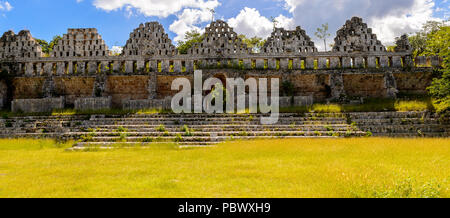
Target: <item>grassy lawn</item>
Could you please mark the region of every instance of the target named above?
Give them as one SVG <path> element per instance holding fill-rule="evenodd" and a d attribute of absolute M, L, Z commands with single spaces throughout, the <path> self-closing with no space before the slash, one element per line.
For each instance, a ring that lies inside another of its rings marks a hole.
<path fill-rule="evenodd" d="M 352 139 L 309 139 L 287 140 L 247 141 L 230 142 L 213 148 L 178 149 L 170 145 L 148 148 L 120 149 L 105 151 L 74 152 L 64 151 L 70 144 L 57 144 L 49 140 L 0 140 L 0 197 L 220 197 L 405 197 L 450 197 L 450 139 L 401 139 L 379 138 L 356 138 Z"/>

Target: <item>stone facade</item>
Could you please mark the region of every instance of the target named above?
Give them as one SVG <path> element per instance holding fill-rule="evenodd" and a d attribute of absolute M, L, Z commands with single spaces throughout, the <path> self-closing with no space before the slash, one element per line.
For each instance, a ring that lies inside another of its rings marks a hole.
<path fill-rule="evenodd" d="M 62 36 L 62 39 L 58 41 L 57 46 L 56 44 L 53 51 L 51 54 L 52 57 L 89 57 L 108 56 L 109 54 L 108 48 L 105 43 L 101 36 L 95 28 L 86 28 L 82 29 L 68 29 L 68 32 Z"/>
<path fill-rule="evenodd" d="M 102 109 L 111 107 L 133 109 L 162 104 L 161 101 L 171 97 L 178 92 L 171 90 L 172 81 L 178 78 L 186 78 L 193 82 L 193 71 L 202 68 L 204 78 L 215 77 L 223 81 L 227 78 L 278 78 L 282 81 L 288 81 L 293 84 L 294 90 L 292 104 L 297 105 L 306 105 L 312 102 L 341 99 L 347 97 L 395 97 L 398 92 L 415 93 L 426 93 L 426 87 L 432 80 L 432 67 L 440 67 L 442 60 L 438 57 L 417 57 L 413 63 L 411 50 L 407 37 L 403 36 L 397 40 L 397 48 L 395 52 L 387 52 L 370 28 L 359 18 L 352 18 L 337 32 L 336 45 L 331 52 L 318 52 L 313 43 L 304 30 L 298 27 L 294 30 L 275 29 L 260 53 L 252 53 L 228 24 L 220 20 L 213 22 L 206 28 L 203 41 L 192 46 L 187 55 L 179 54 L 165 32 L 162 25 L 155 22 L 142 24 L 132 32 L 121 56 L 110 56 L 107 47 L 96 29 L 70 29 L 58 43 L 50 57 L 42 57 L 41 48 L 30 35 L 29 31 L 23 31 L 16 35 L 11 31 L 4 34 L 0 41 L 0 70 L 9 73 L 12 79 L 12 86 L 0 93 L 4 102 L 7 95 L 15 99 L 51 99 L 64 97 L 65 106 L 81 109 Z M 288 104 L 289 96 L 283 96 L 283 104 Z M 2 77 L 1 82 L 7 82 Z"/>
<path fill-rule="evenodd" d="M 15 99 L 12 103 L 12 112 L 36 113 L 51 112 L 55 109 L 63 109 L 65 105 L 64 103 L 64 99 L 65 98 L 62 97 L 58 98 L 54 98 L 32 99 Z"/>
<path fill-rule="evenodd" d="M 262 53 L 300 53 L 317 52 L 317 48 L 314 46 L 314 42 L 312 42 L 310 37 L 306 33 L 306 31 L 302 29 L 299 26 L 295 29 L 297 30 L 289 31 L 282 28 L 276 28 L 275 30 L 267 40 L 265 44 L 262 49 Z"/>
<path fill-rule="evenodd" d="M 338 31 L 335 40 L 335 44 L 332 51 L 339 52 L 367 52 L 386 51 L 386 49 L 377 38 L 376 34 L 373 33 L 371 28 L 368 28 L 367 24 L 363 23 L 362 19 L 354 16 L 351 20 L 347 20 L 346 24 Z"/>
<path fill-rule="evenodd" d="M 42 57 L 42 50 L 40 46 L 31 35 L 28 30 L 20 31 L 17 35 L 12 31 L 5 32 L 0 39 L 0 59 L 17 58 L 15 57 L 24 58 L 31 58 Z"/>
<path fill-rule="evenodd" d="M 201 54 L 202 55 L 219 56 L 223 55 L 240 54 L 247 54 L 251 52 L 238 36 L 238 34 L 225 22 L 221 20 L 217 21 L 213 22 L 207 27 L 206 27 L 203 41 L 200 43 L 195 43 L 192 48 L 188 50 L 188 54 L 195 55 Z"/>
<path fill-rule="evenodd" d="M 177 51 L 175 47 L 172 43 L 167 34 L 166 34 L 162 25 L 156 22 L 147 22 L 149 23 L 142 24 L 131 33 L 130 34 L 130 38 L 127 42 L 125 46 L 123 51 L 123 55 L 130 56 L 172 56 L 177 54 Z"/>

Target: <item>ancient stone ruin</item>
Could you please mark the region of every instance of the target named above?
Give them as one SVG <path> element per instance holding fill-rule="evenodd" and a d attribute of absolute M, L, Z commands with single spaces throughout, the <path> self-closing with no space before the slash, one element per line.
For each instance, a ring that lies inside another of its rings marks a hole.
<path fill-rule="evenodd" d="M 440 66 L 441 60 L 436 57 L 431 58 L 419 57 L 412 59 L 411 47 L 406 36 L 398 38 L 396 52 L 388 52 L 368 26 L 359 17 L 354 17 L 338 30 L 332 52 L 319 52 L 305 31 L 298 27 L 294 30 L 275 29 L 259 53 L 252 52 L 227 23 L 220 20 L 211 23 L 205 30 L 203 41 L 193 45 L 186 55 L 179 53 L 166 34 L 162 25 L 156 22 L 142 24 L 131 33 L 122 54 L 118 56 L 111 55 L 101 36 L 96 29 L 69 29 L 55 47 L 49 57 L 44 57 L 40 47 L 28 31 L 21 31 L 17 36 L 11 31 L 4 33 L 0 40 L 0 70 L 2 74 L 0 89 L 1 106 L 27 112 L 50 111 L 55 108 L 68 107 L 82 109 L 116 108 L 137 109 L 153 107 L 164 108 L 170 106 L 170 99 L 176 92 L 171 90 L 172 81 L 178 78 L 186 78 L 193 82 L 193 71 L 201 69 L 205 78 L 216 77 L 223 81 L 227 78 L 280 78 L 282 83 L 292 84 L 292 93 L 288 96 L 282 96 L 284 106 L 310 104 L 314 101 L 344 100 L 366 98 L 395 98 L 397 93 L 410 93 L 415 94 L 426 93 L 426 88 L 432 81 L 432 66 Z"/>
<path fill-rule="evenodd" d="M 265 44 L 261 50 L 265 53 L 304 53 L 317 52 L 317 48 L 314 46 L 314 42 L 312 42 L 310 37 L 307 35 L 305 30 L 301 29 L 301 27 L 297 27 L 296 30 L 289 31 L 282 28 L 276 28 L 275 30 L 267 40 Z"/>
<path fill-rule="evenodd" d="M 61 40 L 59 40 L 57 46 L 56 44 L 53 51 L 50 55 L 53 57 L 90 57 L 109 56 L 108 49 L 104 41 L 98 33 L 96 29 L 92 28 L 86 29 L 68 29 L 67 34 L 64 34 Z"/>
<path fill-rule="evenodd" d="M 207 55 L 214 56 L 227 55 L 231 55 L 248 54 L 249 50 L 247 47 L 238 36 L 238 35 L 225 21 L 219 20 L 211 23 L 205 30 L 204 38 L 202 42 L 194 44 L 190 50 L 189 48 L 188 54 L 197 55 Z"/>
<path fill-rule="evenodd" d="M 362 18 L 354 17 L 350 20 L 347 20 L 346 24 L 339 30 L 337 31 L 337 35 L 335 39 L 335 44 L 332 51 L 339 52 L 369 52 L 386 51 L 386 49 L 377 38 L 376 34 L 373 33 L 371 28 L 368 28 L 367 24 L 362 22 Z"/>
<path fill-rule="evenodd" d="M 175 47 L 172 43 L 167 34 L 166 34 L 162 25 L 156 22 L 151 22 L 142 24 L 130 34 L 130 38 L 127 42 L 125 46 L 123 51 L 123 55 L 130 56 L 162 56 L 175 55 L 177 52 Z"/>

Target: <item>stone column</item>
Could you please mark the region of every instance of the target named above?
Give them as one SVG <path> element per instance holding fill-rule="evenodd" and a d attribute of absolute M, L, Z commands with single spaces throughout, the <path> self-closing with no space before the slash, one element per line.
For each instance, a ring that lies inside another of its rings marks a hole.
<path fill-rule="evenodd" d="M 349 57 L 342 57 L 342 68 L 351 68 L 351 58 Z"/>
<path fill-rule="evenodd" d="M 314 69 L 314 58 L 312 57 L 308 57 L 306 58 L 305 67 L 307 69 Z"/>
<path fill-rule="evenodd" d="M 128 75 L 129 74 L 133 73 L 133 61 L 125 61 L 125 71 Z"/>
<path fill-rule="evenodd" d="M 57 75 L 62 75 L 66 74 L 66 66 L 65 62 L 58 62 L 57 65 Z"/>
<path fill-rule="evenodd" d="M 161 68 L 162 72 L 169 72 L 170 69 L 170 65 L 169 60 L 163 60 L 161 63 Z"/>
<path fill-rule="evenodd" d="M 380 62 L 379 64 L 381 68 L 389 67 L 388 66 L 389 58 L 386 56 L 381 56 L 380 58 Z"/>
<path fill-rule="evenodd" d="M 155 60 L 150 60 L 149 63 L 150 72 L 152 73 L 153 72 L 157 72 L 158 70 L 157 61 Z"/>
<path fill-rule="evenodd" d="M 327 69 L 327 58 L 323 57 L 319 57 L 318 60 L 318 69 Z"/>
<path fill-rule="evenodd" d="M 121 68 L 120 69 L 121 62 L 119 61 L 113 61 L 112 66 L 113 64 L 112 69 L 113 73 L 119 73 Z"/>
<path fill-rule="evenodd" d="M 74 73 L 73 70 L 73 63 L 74 62 L 70 61 L 68 63 L 68 74 L 73 74 Z"/>
<path fill-rule="evenodd" d="M 367 64 L 368 68 L 376 68 L 377 66 L 376 61 L 376 57 L 370 56 L 372 57 L 368 57 L 367 60 L 368 63 Z"/>
<path fill-rule="evenodd" d="M 175 60 L 174 63 L 174 72 L 179 73 L 183 72 L 182 71 L 182 67 L 181 60 Z"/>
<path fill-rule="evenodd" d="M 88 62 L 88 73 L 91 74 L 96 74 L 98 70 L 98 67 L 97 62 Z"/>
<path fill-rule="evenodd" d="M 331 57 L 330 60 L 330 68 L 333 69 L 339 68 L 339 64 L 340 60 L 338 57 Z"/>
<path fill-rule="evenodd" d="M 294 58 L 293 61 L 293 70 L 300 70 L 301 68 L 301 59 L 299 58 Z"/>
<path fill-rule="evenodd" d="M 194 70 L 194 61 L 192 60 L 186 60 L 186 72 L 193 72 Z"/>
<path fill-rule="evenodd" d="M 51 75 L 53 74 L 52 70 L 53 66 L 53 63 L 47 63 L 49 62 L 45 63 L 44 64 L 44 70 L 43 74 L 46 75 Z"/>
<path fill-rule="evenodd" d="M 244 69 L 248 70 L 252 69 L 252 64 L 251 59 L 243 59 L 243 61 Z"/>
<path fill-rule="evenodd" d="M 386 73 L 384 79 L 385 79 L 386 97 L 391 98 L 396 98 L 398 91 L 396 81 L 394 75 L 391 73 Z"/>
<path fill-rule="evenodd" d="M 34 71 L 33 67 L 33 63 L 27 62 L 29 63 L 26 63 L 25 75 L 28 76 L 32 76 Z"/>
<path fill-rule="evenodd" d="M 85 62 L 78 62 L 77 65 L 77 74 L 84 74 L 86 71 L 85 66 Z"/>
<path fill-rule="evenodd" d="M 334 101 L 334 99 L 339 99 L 339 98 L 344 96 L 345 94 L 344 83 L 342 73 L 332 73 L 330 76 L 330 80 L 329 82 L 331 90 L 331 97 Z"/>
<path fill-rule="evenodd" d="M 145 65 L 145 61 L 141 60 L 140 60 L 136 62 L 136 68 L 138 73 L 144 73 L 146 72 Z"/>
<path fill-rule="evenodd" d="M 275 58 L 272 58 L 268 59 L 268 68 L 271 70 L 276 70 L 277 68 L 277 60 Z"/>
<path fill-rule="evenodd" d="M 280 67 L 280 70 L 288 70 L 289 66 L 289 59 L 285 58 L 281 58 L 283 59 L 280 59 L 280 65 L 279 63 Z"/>
<path fill-rule="evenodd" d="M 155 99 L 157 96 L 157 72 L 153 71 L 150 74 L 150 76 L 148 82 L 148 99 Z"/>
<path fill-rule="evenodd" d="M 264 59 L 256 59 L 256 69 L 264 69 Z"/>
<path fill-rule="evenodd" d="M 354 59 L 355 63 L 354 64 L 354 68 L 364 68 L 363 62 L 363 58 L 361 57 L 355 57 Z"/>

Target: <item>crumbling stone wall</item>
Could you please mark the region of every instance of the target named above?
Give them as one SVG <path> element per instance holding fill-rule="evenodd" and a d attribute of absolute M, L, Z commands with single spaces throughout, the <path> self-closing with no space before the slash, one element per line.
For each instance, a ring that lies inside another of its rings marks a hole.
<path fill-rule="evenodd" d="M 396 39 L 396 43 L 395 52 L 412 52 L 413 48 L 410 43 L 407 35 L 405 34 L 400 37 L 401 38 Z"/>
<path fill-rule="evenodd" d="M 427 93 L 426 88 L 430 86 L 433 79 L 432 73 L 420 72 L 414 72 L 400 73 L 402 72 L 392 73 L 395 78 L 397 84 L 397 88 L 400 93 L 415 94 L 425 94 Z"/>
<path fill-rule="evenodd" d="M 101 36 L 95 28 L 85 28 L 81 29 L 68 29 L 68 33 L 64 34 L 61 40 L 59 40 L 57 46 L 56 44 L 53 51 L 51 54 L 52 57 L 87 57 L 108 56 L 109 54 L 108 48 L 105 43 Z"/>
<path fill-rule="evenodd" d="M 339 52 L 367 52 L 386 51 L 386 49 L 377 38 L 376 34 L 373 33 L 371 28 L 368 28 L 367 24 L 362 22 L 362 18 L 354 17 L 350 20 L 347 20 L 345 25 L 341 29 L 337 31 L 337 35 L 335 39 L 335 44 L 332 51 Z"/>
<path fill-rule="evenodd" d="M 92 97 L 94 84 L 96 79 L 93 77 L 74 76 L 76 77 L 55 77 L 53 78 L 55 86 L 55 91 L 57 95 L 65 96 L 67 105 L 74 105 L 76 99 L 81 98 L 85 98 Z"/>
<path fill-rule="evenodd" d="M 311 73 L 307 74 L 303 74 L 298 74 L 292 75 L 288 77 L 294 86 L 294 96 L 312 96 L 318 100 L 324 100 L 331 97 L 330 78 L 330 74 L 313 74 Z"/>
<path fill-rule="evenodd" d="M 131 33 L 130 32 L 130 37 L 125 46 L 123 51 L 123 55 L 128 56 L 151 56 L 155 55 L 160 56 L 176 55 L 177 51 L 171 40 L 165 32 L 163 26 L 157 22 L 147 22 L 149 23 L 142 24 Z"/>
<path fill-rule="evenodd" d="M 20 31 L 17 35 L 11 30 L 4 33 L 0 40 L 0 59 L 14 58 L 16 57 L 27 58 L 31 58 L 42 57 L 42 51 L 41 47 L 35 40 L 31 35 L 31 34 L 28 30 L 24 30 Z"/>
<path fill-rule="evenodd" d="M 380 98 L 389 97 L 387 91 L 388 91 L 386 86 L 385 75 L 384 73 L 372 73 L 368 74 L 358 73 L 350 73 L 346 74 L 343 74 L 344 88 L 345 92 L 348 96 L 361 97 Z"/>
<path fill-rule="evenodd" d="M 5 106 L 7 102 L 6 102 L 8 98 L 8 88 L 6 83 L 4 82 L 6 81 L 0 81 L 0 109 L 3 109 Z"/>
<path fill-rule="evenodd" d="M 317 52 L 317 49 L 311 39 L 306 33 L 306 31 L 302 29 L 299 25 L 295 30 L 289 31 L 282 28 L 276 28 L 269 38 L 267 40 L 262 49 L 262 53 L 300 53 Z"/>
<path fill-rule="evenodd" d="M 248 49 L 246 44 L 239 38 L 237 33 L 225 22 L 221 20 L 216 20 L 218 21 L 213 22 L 205 29 L 204 38 L 201 43 L 195 43 L 192 48 L 188 50 L 188 54 L 192 55 L 196 55 L 201 54 L 215 56 L 219 55 L 240 54 L 246 54 L 250 53 L 249 49 Z"/>
<path fill-rule="evenodd" d="M 148 99 L 149 95 L 149 89 L 148 91 L 149 81 L 149 76 L 143 76 L 145 75 L 140 76 L 134 75 L 136 76 L 108 76 L 106 83 L 106 95 L 112 97 L 112 102 L 113 106 L 118 107 L 122 107 L 122 105 L 125 101 L 129 100 Z"/>
<path fill-rule="evenodd" d="M 14 90 L 13 93 L 13 99 L 27 99 L 42 98 L 43 96 L 43 87 L 45 79 L 46 78 L 40 77 L 29 78 L 23 77 L 14 78 L 13 83 Z"/>

